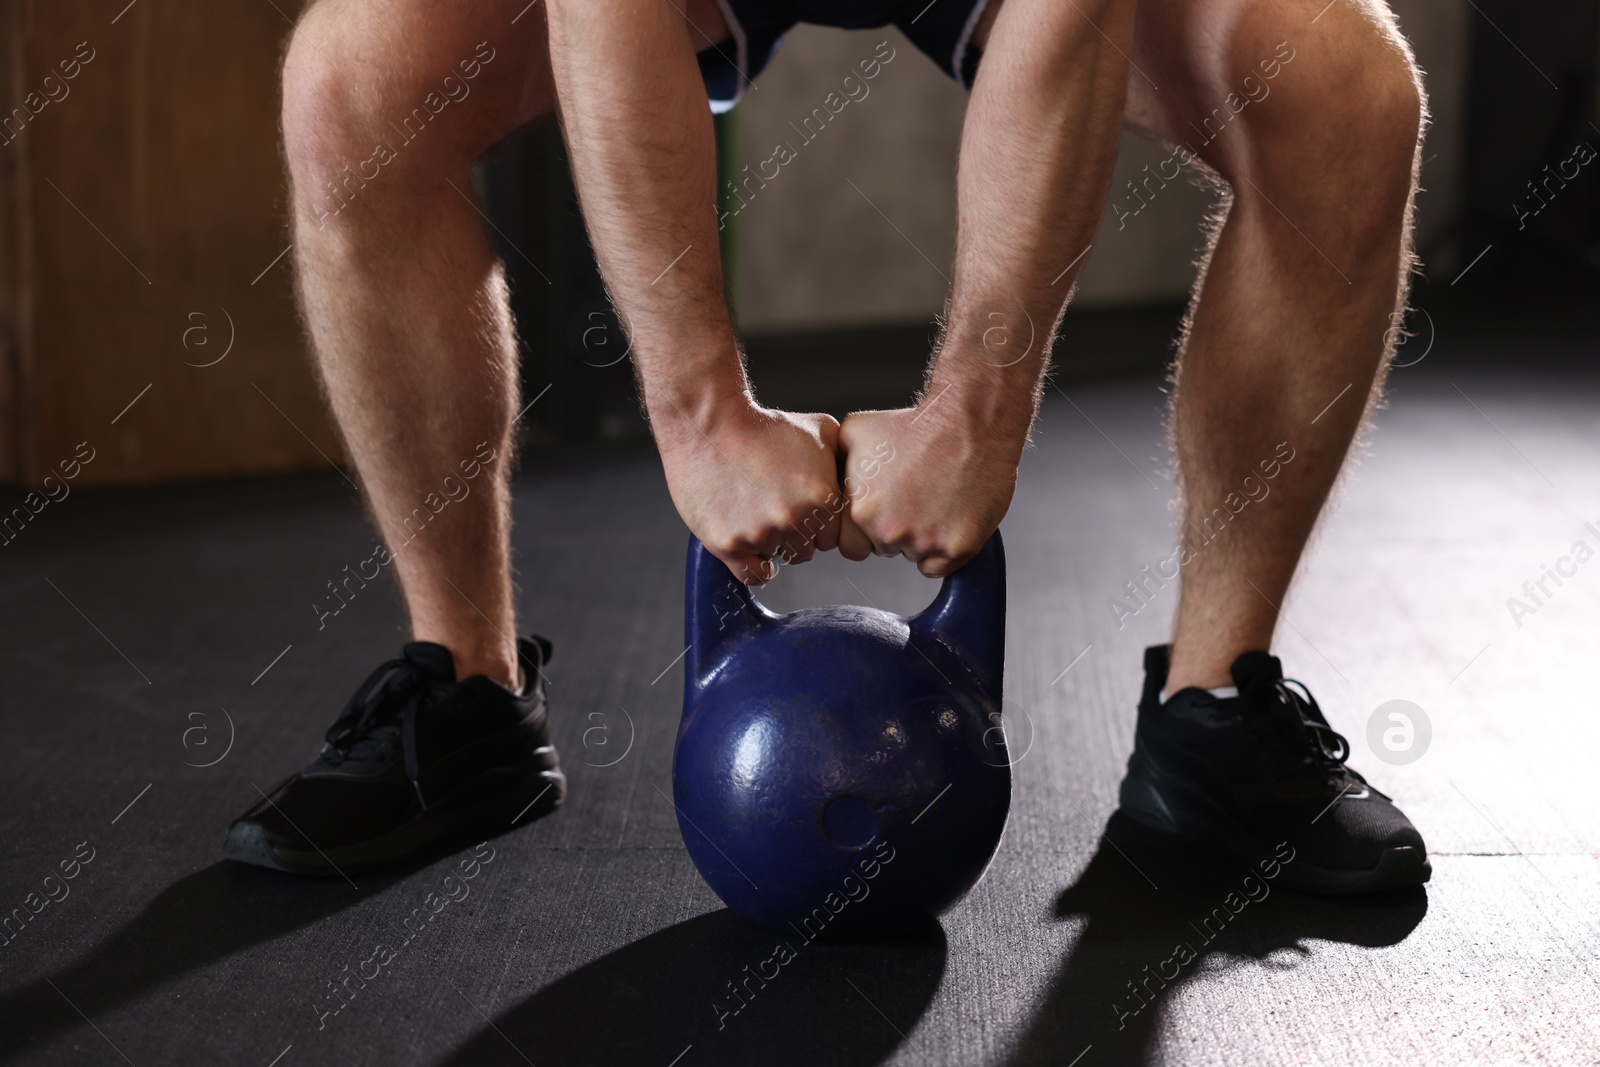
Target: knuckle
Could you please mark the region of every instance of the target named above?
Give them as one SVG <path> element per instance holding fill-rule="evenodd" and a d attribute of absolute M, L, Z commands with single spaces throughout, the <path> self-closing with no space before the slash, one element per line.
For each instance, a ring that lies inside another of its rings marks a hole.
<path fill-rule="evenodd" d="M 702 542 L 713 555 L 726 559 L 732 559 L 742 554 L 742 549 L 739 538 L 731 533 L 711 534 L 703 538 Z"/>
<path fill-rule="evenodd" d="M 971 557 L 981 548 L 982 542 L 976 534 L 965 534 L 947 539 L 939 550 L 941 554 L 953 560 L 963 560 Z"/>
<path fill-rule="evenodd" d="M 806 484 L 790 507 L 795 518 L 820 513 L 827 514 L 828 510 L 827 506 L 833 491 L 831 486 L 819 479 Z"/>
<path fill-rule="evenodd" d="M 730 556 L 736 556 L 741 558 L 757 556 L 763 554 L 763 542 L 760 532 L 748 529 L 729 537 L 726 550 Z"/>
<path fill-rule="evenodd" d="M 891 519 L 878 521 L 875 525 L 874 534 L 874 539 L 884 543 L 908 547 L 911 540 L 907 526 L 901 522 Z"/>

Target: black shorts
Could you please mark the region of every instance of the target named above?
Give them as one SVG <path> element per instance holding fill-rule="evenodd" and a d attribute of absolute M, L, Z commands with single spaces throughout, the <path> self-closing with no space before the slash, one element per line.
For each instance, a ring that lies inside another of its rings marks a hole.
<path fill-rule="evenodd" d="M 732 35 L 731 41 L 699 53 L 699 63 L 714 113 L 729 111 L 743 96 L 745 89 L 774 56 L 783 34 L 801 22 L 848 29 L 896 26 L 918 49 L 932 58 L 942 69 L 970 89 L 981 52 L 971 44 L 971 36 L 989 0 L 717 0 Z"/>

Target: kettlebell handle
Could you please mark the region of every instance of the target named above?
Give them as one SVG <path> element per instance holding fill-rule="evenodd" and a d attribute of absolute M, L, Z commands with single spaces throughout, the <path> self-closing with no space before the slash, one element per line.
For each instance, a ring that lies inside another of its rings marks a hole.
<path fill-rule="evenodd" d="M 913 635 L 944 643 L 968 667 L 997 706 L 1002 702 L 1007 590 L 1005 556 L 1002 536 L 997 529 L 979 552 L 968 564 L 944 579 L 939 593 L 928 607 L 909 620 Z"/>
<path fill-rule="evenodd" d="M 998 529 L 977 555 L 962 568 L 944 579 L 938 595 L 926 609 L 907 620 L 915 639 L 933 640 L 949 648 L 968 669 L 997 706 L 1002 702 L 1006 601 L 1006 572 L 1003 542 Z M 781 616 L 762 605 L 749 588 L 691 534 L 688 547 L 686 600 L 685 604 L 686 684 L 691 690 L 697 687 L 716 647 L 724 640 L 778 620 Z"/>

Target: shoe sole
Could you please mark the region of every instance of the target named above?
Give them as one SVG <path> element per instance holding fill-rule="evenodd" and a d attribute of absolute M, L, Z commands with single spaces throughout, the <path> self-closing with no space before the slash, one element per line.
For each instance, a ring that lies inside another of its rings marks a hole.
<path fill-rule="evenodd" d="M 1198 788 L 1184 786 L 1178 776 L 1164 774 L 1156 761 L 1137 745 L 1118 799 L 1125 814 L 1146 827 L 1218 847 L 1246 867 L 1272 855 L 1271 847 L 1260 841 Z M 1281 866 L 1281 885 L 1304 892 L 1337 895 L 1369 893 L 1419 886 L 1431 880 L 1431 866 L 1424 852 L 1408 845 L 1386 848 L 1375 866 L 1369 869 L 1338 869 L 1316 866 L 1299 859 Z"/>
<path fill-rule="evenodd" d="M 304 851 L 273 845 L 257 823 L 234 823 L 221 850 L 225 858 L 285 872 L 304 875 L 345 876 L 391 868 L 431 851 L 464 846 L 503 834 L 554 812 L 565 801 L 566 777 L 557 765 L 532 771 L 523 769 L 486 772 L 435 802 L 413 820 L 378 838 L 334 848 Z M 535 751 L 535 757 L 555 763 L 553 745 Z"/>

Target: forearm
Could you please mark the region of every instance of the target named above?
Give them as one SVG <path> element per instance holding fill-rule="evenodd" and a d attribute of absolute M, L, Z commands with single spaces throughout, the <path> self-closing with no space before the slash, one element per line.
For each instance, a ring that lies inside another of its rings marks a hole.
<path fill-rule="evenodd" d="M 552 67 L 576 184 L 601 273 L 629 332 L 646 404 L 658 437 L 704 429 L 727 404 L 747 399 L 746 381 L 724 293 L 715 211 L 716 153 L 710 114 L 687 30 L 668 0 L 551 1 L 549 13 Z"/>
<path fill-rule="evenodd" d="M 1129 0 L 1007 0 L 993 27 L 970 103 L 961 146 L 958 191 L 959 225 L 954 279 L 944 333 L 923 403 L 960 411 L 1008 435 L 1024 435 L 1033 418 L 1056 327 L 1102 215 L 1123 116 L 1134 4 Z"/>

